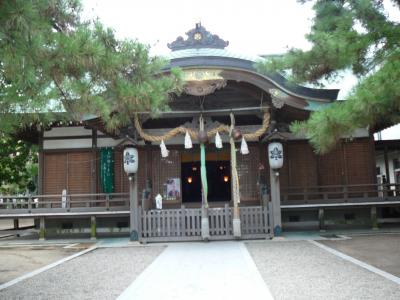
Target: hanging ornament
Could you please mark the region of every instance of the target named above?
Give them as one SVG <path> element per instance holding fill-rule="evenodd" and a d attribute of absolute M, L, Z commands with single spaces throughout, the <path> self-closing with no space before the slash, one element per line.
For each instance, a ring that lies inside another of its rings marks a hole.
<path fill-rule="evenodd" d="M 239 140 L 242 138 L 242 134 L 240 130 L 241 129 L 235 128 L 231 131 L 233 132 L 231 133 L 234 140 L 238 141 Z"/>
<path fill-rule="evenodd" d="M 247 144 L 247 143 L 244 138 L 245 137 L 242 137 L 241 144 L 241 146 L 240 151 L 242 155 L 245 155 L 249 154 L 249 150 Z"/>
<path fill-rule="evenodd" d="M 207 143 L 208 139 L 207 134 L 204 130 L 200 130 L 198 136 L 199 142 L 203 144 Z"/>
<path fill-rule="evenodd" d="M 160 145 L 161 151 L 161 155 L 163 158 L 168 157 L 169 153 L 163 140 L 162 140 Z"/>
<path fill-rule="evenodd" d="M 215 136 L 215 144 L 216 148 L 221 149 L 223 148 L 222 141 L 221 137 L 220 136 L 218 131 Z"/>
<path fill-rule="evenodd" d="M 185 149 L 191 149 L 193 147 L 190 135 L 189 135 L 188 131 L 186 131 L 184 143 Z"/>

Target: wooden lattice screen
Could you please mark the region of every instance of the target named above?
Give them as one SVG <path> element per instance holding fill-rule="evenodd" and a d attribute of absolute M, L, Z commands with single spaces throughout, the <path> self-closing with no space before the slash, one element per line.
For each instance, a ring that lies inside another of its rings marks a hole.
<path fill-rule="evenodd" d="M 258 181 L 259 181 L 260 153 L 259 147 L 255 145 L 249 145 L 249 149 L 250 153 L 247 155 L 243 155 L 238 152 L 237 155 L 237 169 L 239 177 L 240 187 L 240 192 L 241 202 L 258 202 L 259 204 L 260 198 L 259 188 Z"/>
<path fill-rule="evenodd" d="M 91 152 L 85 152 L 57 153 L 44 153 L 44 167 L 43 194 L 61 194 L 62 190 L 66 189 L 70 194 L 74 193 L 76 194 L 91 193 L 91 185 L 92 181 L 91 168 L 93 161 L 93 157 Z"/>
<path fill-rule="evenodd" d="M 166 198 L 166 184 L 169 179 L 178 178 L 180 181 L 181 175 L 181 152 L 178 150 L 169 150 L 169 156 L 166 158 L 162 158 L 159 150 L 152 150 L 152 174 L 153 172 L 152 181 L 153 185 L 152 194 L 153 198 L 158 194 L 162 195 L 165 200 Z M 182 196 L 181 194 L 175 198 L 177 200 L 166 200 L 164 203 L 176 204 L 181 203 Z"/>

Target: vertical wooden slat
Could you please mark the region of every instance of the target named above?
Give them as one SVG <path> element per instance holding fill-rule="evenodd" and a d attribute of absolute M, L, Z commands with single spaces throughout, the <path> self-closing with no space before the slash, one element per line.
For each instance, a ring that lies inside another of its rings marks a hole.
<path fill-rule="evenodd" d="M 147 215 L 147 211 L 143 211 L 143 236 L 147 238 Z M 144 225 L 145 223 L 146 225 Z"/>
<path fill-rule="evenodd" d="M 166 217 L 167 221 L 166 235 L 169 236 L 173 235 L 171 233 L 171 211 L 169 210 L 168 209 Z"/>
<path fill-rule="evenodd" d="M 181 213 L 180 220 L 181 218 L 180 226 L 181 226 L 180 228 L 181 236 L 186 236 L 186 221 L 185 212 L 185 208 L 183 205 L 181 208 Z"/>

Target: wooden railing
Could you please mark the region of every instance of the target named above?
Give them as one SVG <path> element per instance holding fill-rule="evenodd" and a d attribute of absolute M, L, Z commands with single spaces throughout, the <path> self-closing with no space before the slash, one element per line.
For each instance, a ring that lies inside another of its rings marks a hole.
<path fill-rule="evenodd" d="M 281 205 L 292 204 L 307 204 L 330 203 L 335 203 L 358 202 L 400 200 L 400 184 L 360 184 L 358 185 L 334 185 L 326 186 L 304 187 L 292 187 L 281 191 Z"/>
<path fill-rule="evenodd" d="M 60 212 L 82 212 L 101 211 L 124 210 L 129 210 L 129 195 L 125 193 L 115 193 L 109 194 L 99 193 L 97 194 L 68 194 L 64 195 L 60 194 L 52 195 L 39 195 L 17 196 L 0 196 L 0 214 L 29 213 Z"/>

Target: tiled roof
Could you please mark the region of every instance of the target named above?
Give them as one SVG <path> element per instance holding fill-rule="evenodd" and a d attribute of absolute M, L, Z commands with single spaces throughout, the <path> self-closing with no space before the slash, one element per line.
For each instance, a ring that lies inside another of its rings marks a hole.
<path fill-rule="evenodd" d="M 166 57 L 169 59 L 174 59 L 192 57 L 220 57 L 233 58 L 245 60 L 255 62 L 264 59 L 259 56 L 255 56 L 239 54 L 229 51 L 225 49 L 205 48 L 197 48 L 195 49 L 188 49 L 173 51 Z"/>

